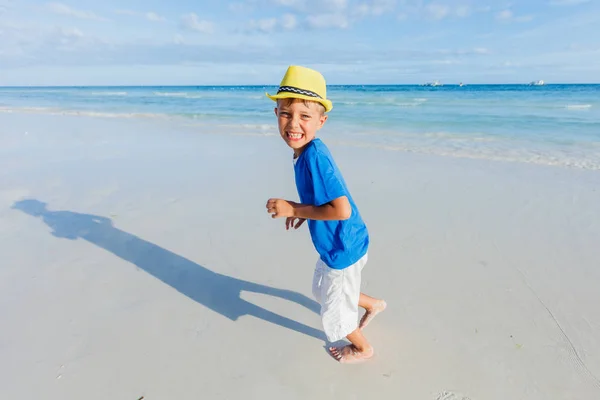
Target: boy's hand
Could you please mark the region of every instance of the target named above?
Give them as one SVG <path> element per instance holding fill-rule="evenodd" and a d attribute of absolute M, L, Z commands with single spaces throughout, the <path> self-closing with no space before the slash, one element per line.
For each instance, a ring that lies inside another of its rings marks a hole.
<path fill-rule="evenodd" d="M 286 230 L 289 230 L 290 227 L 294 227 L 292 228 L 297 229 L 307 220 L 303 218 L 289 217 L 287 217 L 286 220 Z M 297 219 L 297 223 L 296 221 Z M 295 226 L 294 224 L 295 222 Z"/>
<path fill-rule="evenodd" d="M 268 213 L 272 214 L 272 218 L 289 217 L 294 217 L 294 205 L 295 203 L 281 199 L 277 199 L 271 198 L 273 199 L 269 199 L 266 205 L 267 211 Z"/>

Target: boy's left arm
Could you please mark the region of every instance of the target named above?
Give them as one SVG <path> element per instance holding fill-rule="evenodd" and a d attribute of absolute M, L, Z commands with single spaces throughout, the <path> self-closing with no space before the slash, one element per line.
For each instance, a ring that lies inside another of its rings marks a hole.
<path fill-rule="evenodd" d="M 345 220 L 350 218 L 352 211 L 351 206 L 346 196 L 341 196 L 325 204 L 319 206 L 297 203 L 282 199 L 273 198 L 269 199 L 266 205 L 267 211 L 272 214 L 272 218 L 289 217 L 317 220 Z"/>

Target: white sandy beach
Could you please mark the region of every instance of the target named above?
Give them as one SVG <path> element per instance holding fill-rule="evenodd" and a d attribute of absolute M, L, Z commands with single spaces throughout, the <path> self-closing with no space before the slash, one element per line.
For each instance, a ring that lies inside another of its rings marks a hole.
<path fill-rule="evenodd" d="M 124 399 L 249 399 L 590 400 L 600 398 L 600 175 L 598 171 L 415 154 L 377 149 L 329 145 L 368 226 L 372 242 L 363 278 L 364 292 L 387 299 L 389 307 L 365 331 L 377 354 L 369 364 L 342 366 L 328 356 L 315 304 L 309 296 L 316 257 L 306 226 L 286 233 L 283 219 L 272 220 L 263 206 L 270 196 L 297 200 L 290 151 L 277 136 L 197 133 L 190 129 L 174 129 L 168 121 L 147 121 L 0 113 L 0 359 L 0 400 Z M 327 128 L 321 135 L 327 144 Z"/>

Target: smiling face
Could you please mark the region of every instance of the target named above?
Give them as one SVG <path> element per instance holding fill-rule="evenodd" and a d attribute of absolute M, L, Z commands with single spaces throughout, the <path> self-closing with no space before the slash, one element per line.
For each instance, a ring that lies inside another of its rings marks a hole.
<path fill-rule="evenodd" d="M 320 103 L 299 99 L 280 99 L 278 102 L 278 107 L 274 109 L 278 120 L 278 125 L 279 131 L 284 141 L 293 149 L 296 156 L 299 156 L 306 145 L 315 138 L 316 133 L 324 124 L 328 117 L 324 113 L 324 108 Z"/>

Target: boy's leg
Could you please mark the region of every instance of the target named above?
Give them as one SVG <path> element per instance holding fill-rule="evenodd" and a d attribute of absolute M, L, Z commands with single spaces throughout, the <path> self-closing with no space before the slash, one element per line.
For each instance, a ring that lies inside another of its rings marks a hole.
<path fill-rule="evenodd" d="M 376 315 L 380 312 L 384 311 L 388 304 L 383 300 L 374 298 L 360 292 L 359 302 L 359 306 L 365 309 L 366 311 L 362 317 L 359 324 L 359 329 L 365 328 Z"/>
<path fill-rule="evenodd" d="M 373 349 L 364 336 L 358 324 L 358 308 L 361 302 L 360 298 L 361 272 L 367 261 L 366 254 L 360 261 L 342 270 L 335 270 L 324 265 L 323 282 L 321 288 L 321 297 L 323 301 L 322 321 L 328 339 L 331 343 L 346 337 L 352 344 L 340 348 L 332 347 L 328 348 L 332 356 L 341 363 L 355 363 L 365 361 L 373 356 Z M 373 298 L 365 297 L 367 301 Z M 370 303 L 365 305 L 369 307 Z"/>
<path fill-rule="evenodd" d="M 329 349 L 332 356 L 341 363 L 346 363 L 350 364 L 354 363 L 358 363 L 366 361 L 372 357 L 374 353 L 374 349 L 368 342 L 364 336 L 360 328 L 358 328 L 346 337 L 352 344 L 340 348 L 332 347 Z"/>
<path fill-rule="evenodd" d="M 366 311 L 361 320 L 358 328 L 346 337 L 352 344 L 340 348 L 330 347 L 330 352 L 335 359 L 342 363 L 357 363 L 365 361 L 372 357 L 374 353 L 373 347 L 369 343 L 361 331 L 377 314 L 385 309 L 387 305 L 384 300 L 371 297 L 363 293 L 360 293 L 359 302 L 359 306 L 365 309 Z"/>

